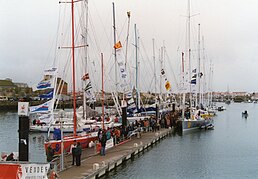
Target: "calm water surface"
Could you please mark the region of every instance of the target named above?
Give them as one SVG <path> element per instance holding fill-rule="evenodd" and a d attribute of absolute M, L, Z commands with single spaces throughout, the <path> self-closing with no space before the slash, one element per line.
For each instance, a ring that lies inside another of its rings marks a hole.
<path fill-rule="evenodd" d="M 202 178 L 213 179 L 229 179 L 258 178 L 258 104 L 234 104 L 226 105 L 227 110 L 222 112 L 218 112 L 215 118 L 215 130 L 190 133 L 182 136 L 174 136 L 162 141 L 151 149 L 140 156 L 136 157 L 133 161 L 129 161 L 124 165 L 120 167 L 106 178 L 118 179 L 122 178 L 143 179 L 173 178 L 186 179 L 197 179 Z M 242 119 L 241 111 L 248 110 L 249 116 L 247 119 Z"/>
<path fill-rule="evenodd" d="M 217 178 L 226 179 L 258 178 L 258 104 L 233 103 L 229 105 L 220 104 L 226 106 L 227 110 L 222 112 L 217 112 L 218 115 L 214 118 L 215 124 L 215 130 L 205 131 L 199 131 L 186 134 L 182 136 L 175 135 L 167 138 L 150 149 L 131 160 L 127 161 L 126 164 L 119 167 L 104 178 L 125 179 L 129 178 L 134 179 L 143 179 L 174 178 L 185 179 L 206 178 L 210 179 Z M 0 113 L 0 151 L 18 151 L 18 118 L 16 113 Z M 46 160 L 43 145 L 46 135 L 36 134 L 30 135 L 30 160 L 41 162 Z M 242 118 L 241 114 L 244 110 L 248 111 L 249 115 L 247 119 Z"/>
<path fill-rule="evenodd" d="M 18 116 L 16 112 L 0 112 L 0 153 L 3 152 L 9 153 L 14 152 L 18 152 L 18 137 L 19 137 L 18 133 L 19 121 Z M 46 162 L 46 158 L 44 148 L 44 140 L 46 139 L 47 135 L 48 134 L 30 134 L 29 139 L 29 161 L 34 162 Z"/>

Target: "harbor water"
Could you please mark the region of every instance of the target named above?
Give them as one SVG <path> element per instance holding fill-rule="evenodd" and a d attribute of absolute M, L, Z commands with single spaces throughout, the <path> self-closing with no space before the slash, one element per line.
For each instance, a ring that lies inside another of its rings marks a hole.
<path fill-rule="evenodd" d="M 168 137 L 152 147 L 112 171 L 105 178 L 133 178 L 131 179 L 140 178 L 181 178 L 179 179 L 206 178 L 258 178 L 258 142 L 257 138 L 258 134 L 258 104 L 246 103 L 233 103 L 229 105 L 219 103 L 218 106 L 222 105 L 226 106 L 226 110 L 221 112 L 217 112 L 217 116 L 214 118 L 215 130 L 197 131 L 181 135 L 175 135 Z M 0 112 L 0 152 L 9 152 L 18 151 L 18 115 L 14 112 Z M 44 162 L 46 159 L 43 144 L 47 134 L 30 134 L 30 161 L 37 162 Z M 247 110 L 249 115 L 247 118 L 242 118 L 242 112 Z"/>

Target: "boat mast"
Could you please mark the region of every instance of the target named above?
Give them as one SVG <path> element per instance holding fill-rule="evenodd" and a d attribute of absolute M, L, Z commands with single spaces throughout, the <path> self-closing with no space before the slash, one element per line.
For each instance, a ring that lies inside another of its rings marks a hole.
<path fill-rule="evenodd" d="M 104 129 L 104 70 L 103 57 L 103 53 L 101 53 L 101 61 L 102 75 L 102 129 Z"/>
<path fill-rule="evenodd" d="M 200 69 L 201 63 L 200 50 L 201 46 L 200 39 L 200 24 L 198 24 L 198 64 L 197 79 L 198 88 L 199 98 L 199 107 L 201 107 L 201 102 L 202 104 L 201 99 L 201 83 L 200 85 L 201 79 L 201 73 Z M 198 94 L 197 96 L 196 94 L 196 102 L 197 100 Z M 197 102 L 196 105 L 198 104 Z"/>
<path fill-rule="evenodd" d="M 137 31 L 136 24 L 134 25 L 135 31 L 135 48 L 136 52 L 135 50 L 136 65 L 136 94 L 137 92 L 136 99 L 136 103 L 138 110 L 140 107 L 140 96 L 139 87 L 138 82 L 139 84 L 138 79 L 139 75 L 138 64 L 139 66 L 138 57 L 138 40 Z"/>
<path fill-rule="evenodd" d="M 202 104 L 205 104 L 207 107 L 207 96 L 204 94 L 206 94 L 207 90 L 206 71 L 205 53 L 204 42 L 204 36 L 202 36 L 202 47 L 203 45 L 202 51 L 203 67 L 203 89 L 201 99 Z M 206 99 L 204 99 L 205 97 L 206 96 Z"/>
<path fill-rule="evenodd" d="M 182 51 L 182 85 L 183 95 L 182 99 L 183 97 L 182 102 L 182 119 L 184 119 L 185 114 L 184 116 L 185 110 L 185 90 L 184 87 L 185 89 L 184 83 L 185 85 L 184 80 L 184 72 L 185 74 L 184 69 L 184 62 L 185 64 L 184 59 L 184 54 Z"/>
<path fill-rule="evenodd" d="M 190 112 L 190 116 L 192 116 L 192 95 L 191 80 L 192 75 L 191 64 L 191 46 L 190 41 L 191 43 L 190 37 L 191 33 L 190 35 L 190 26 L 191 28 L 190 24 L 191 25 L 190 21 L 191 17 L 190 10 L 190 0 L 188 0 L 188 55 L 189 71 L 189 96 L 190 104 L 189 102 Z"/>
<path fill-rule="evenodd" d="M 88 0 L 85 0 L 86 16 L 86 22 L 84 41 L 86 46 L 85 47 L 85 74 L 88 72 L 88 63 L 87 65 L 88 61 Z M 86 119 L 87 119 L 87 114 L 86 109 L 87 111 L 86 100 L 86 92 L 87 91 L 83 90 L 83 118 Z M 84 82 L 86 86 L 86 81 L 84 81 Z"/>
<path fill-rule="evenodd" d="M 159 104 L 161 104 L 162 96 L 162 78 L 163 74 L 162 76 L 163 64 L 163 47 L 161 47 L 160 54 L 159 53 L 160 58 L 159 56 L 160 60 L 160 70 L 161 68 L 160 72 L 161 70 L 160 77 L 160 99 Z"/>
<path fill-rule="evenodd" d="M 126 42 L 126 46 L 125 61 L 125 70 L 127 66 L 127 61 L 128 47 L 129 32 L 130 28 L 129 29 L 130 25 L 130 19 L 131 15 L 130 10 L 128 13 L 127 11 L 128 23 L 127 31 Z"/>
<path fill-rule="evenodd" d="M 74 0 L 72 0 L 71 3 L 71 11 L 72 15 L 71 13 L 72 23 L 71 21 L 72 25 L 72 35 L 71 33 L 72 39 L 72 80 L 73 88 L 72 86 L 73 90 L 73 118 L 74 128 L 73 135 L 76 136 L 77 121 L 76 110 L 76 99 L 75 88 L 76 90 L 75 83 L 75 52 L 74 35 Z"/>
<path fill-rule="evenodd" d="M 125 61 L 125 69 L 127 72 L 127 61 L 128 47 L 129 36 L 129 32 L 130 28 L 129 29 L 130 25 L 130 19 L 131 15 L 130 12 L 131 11 L 127 12 L 128 22 L 127 32 L 126 41 L 126 46 Z M 125 100 L 125 91 L 123 91 L 123 100 Z"/>
<path fill-rule="evenodd" d="M 155 40 L 153 37 L 152 41 L 153 39 L 153 54 L 154 68 L 154 83 L 155 97 L 155 103 L 157 98 L 156 97 L 157 92 L 156 85 L 157 80 L 156 73 L 156 66 L 155 51 Z"/>
<path fill-rule="evenodd" d="M 116 92 L 118 92 L 118 88 L 117 73 L 117 55 L 116 48 L 114 48 L 115 65 L 115 80 Z M 113 26 L 114 40 L 114 47 L 116 43 L 116 32 L 115 17 L 115 6 L 114 2 L 112 2 L 113 10 Z"/>

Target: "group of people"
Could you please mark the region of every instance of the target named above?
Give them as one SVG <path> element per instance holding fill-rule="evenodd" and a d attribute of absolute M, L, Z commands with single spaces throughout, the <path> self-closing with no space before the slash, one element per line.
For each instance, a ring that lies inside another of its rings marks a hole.
<path fill-rule="evenodd" d="M 166 128 L 174 126 L 173 125 L 176 121 L 178 117 L 178 112 L 173 112 L 175 113 L 168 113 L 161 115 L 158 119 L 154 116 L 148 118 L 137 120 L 131 123 L 127 126 L 126 127 L 122 127 L 122 126 L 104 129 L 99 128 L 98 131 L 98 140 L 101 145 L 100 153 L 101 157 L 106 155 L 106 145 L 108 140 L 112 138 L 113 138 L 114 144 L 115 145 L 131 137 L 133 132 L 137 130 L 137 131 L 142 132 L 150 132 L 150 131 L 154 132 L 158 131 L 162 128 Z M 72 165 L 80 166 L 81 164 L 81 160 L 82 148 L 80 142 L 75 141 L 74 139 L 74 143 L 71 145 L 70 150 L 70 154 L 72 154 Z M 49 145 L 46 152 L 47 157 L 47 161 L 50 162 L 53 160 L 54 156 L 54 151 L 51 147 L 51 145 Z"/>
<path fill-rule="evenodd" d="M 80 166 L 81 164 L 81 160 L 82 148 L 80 142 L 76 142 L 76 140 L 73 141 L 75 142 L 71 145 L 70 150 L 70 154 L 72 154 L 72 165 L 76 164 L 76 166 Z M 54 150 L 51 146 L 51 144 L 48 144 L 47 151 L 46 149 L 47 162 L 52 162 L 52 161 L 54 158 L 55 151 Z"/>

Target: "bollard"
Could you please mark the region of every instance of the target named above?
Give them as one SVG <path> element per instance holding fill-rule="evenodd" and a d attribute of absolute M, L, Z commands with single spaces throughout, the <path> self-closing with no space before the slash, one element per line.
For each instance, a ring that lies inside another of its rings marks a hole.
<path fill-rule="evenodd" d="M 106 162 L 104 161 L 102 161 L 102 167 L 105 167 L 106 166 Z"/>
<path fill-rule="evenodd" d="M 138 147 L 138 144 L 136 143 L 134 143 L 134 147 Z"/>
<path fill-rule="evenodd" d="M 155 136 L 158 137 L 159 135 L 158 131 L 157 133 L 156 131 Z"/>
<path fill-rule="evenodd" d="M 99 168 L 99 164 L 98 163 L 94 163 L 93 166 L 93 170 L 98 170 Z"/>
<path fill-rule="evenodd" d="M 137 132 L 137 137 L 138 139 L 142 136 L 140 136 L 140 132 Z"/>
<path fill-rule="evenodd" d="M 141 140 L 140 143 L 141 147 L 143 144 L 143 142 Z"/>

